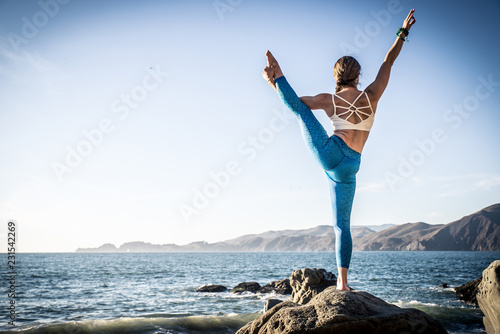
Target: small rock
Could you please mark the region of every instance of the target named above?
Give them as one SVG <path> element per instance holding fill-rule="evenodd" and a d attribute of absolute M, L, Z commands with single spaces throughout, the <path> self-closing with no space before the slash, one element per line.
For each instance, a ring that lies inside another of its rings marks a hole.
<path fill-rule="evenodd" d="M 252 292 L 254 293 L 260 290 L 261 287 L 259 283 L 255 282 L 244 282 L 239 284 L 230 291 L 231 293 L 240 294 L 244 292 Z"/>
<path fill-rule="evenodd" d="M 276 294 L 280 294 L 284 295 L 293 293 L 292 292 L 292 288 L 291 288 L 289 279 L 284 279 L 280 281 L 274 281 L 268 284 L 261 288 L 258 292 L 261 293 L 270 293 L 275 292 Z"/>
<path fill-rule="evenodd" d="M 496 334 L 500 333 L 500 260 L 496 260 L 489 265 L 483 272 L 482 277 L 483 279 L 478 288 L 477 299 L 479 306 L 484 315 L 483 322 L 488 334 Z"/>
<path fill-rule="evenodd" d="M 474 305 L 475 305 L 477 308 L 478 304 L 476 297 L 477 291 L 478 291 L 478 287 L 482 280 L 482 277 L 477 278 L 479 279 L 474 280 L 455 288 L 455 292 L 459 299 L 466 302 L 466 303 Z"/>
<path fill-rule="evenodd" d="M 264 312 L 266 312 L 273 307 L 282 302 L 282 300 L 276 299 L 268 299 L 266 303 L 264 308 Z"/>
<path fill-rule="evenodd" d="M 439 287 L 442 288 L 447 288 L 448 286 L 448 284 L 446 283 L 441 284 Z"/>
<path fill-rule="evenodd" d="M 196 288 L 196 292 L 222 292 L 227 291 L 227 288 L 225 286 L 219 285 L 206 285 L 202 286 L 197 289 Z"/>

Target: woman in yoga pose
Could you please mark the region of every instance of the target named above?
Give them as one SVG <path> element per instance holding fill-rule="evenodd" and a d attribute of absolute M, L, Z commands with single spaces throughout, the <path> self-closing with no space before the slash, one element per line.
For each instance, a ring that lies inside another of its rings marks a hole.
<path fill-rule="evenodd" d="M 351 291 L 347 284 L 347 275 L 352 252 L 352 240 L 350 230 L 350 218 L 356 183 L 356 174 L 359 170 L 361 153 L 373 124 L 378 102 L 388 83 L 392 66 L 399 54 L 410 29 L 416 21 L 413 15 L 413 8 L 404 21 L 402 28 L 398 30 L 396 40 L 387 54 L 374 81 L 363 92 L 357 89 L 361 67 L 353 57 L 345 56 L 339 59 L 334 66 L 334 76 L 336 80 L 335 94 L 324 93 L 312 97 L 306 96 L 299 98 L 288 83 L 278 63 L 271 53 L 266 51 L 267 65 L 263 72 L 263 77 L 277 92 L 285 104 L 298 118 L 304 138 L 312 153 L 322 166 L 326 173 L 329 184 L 334 220 L 334 228 L 336 236 L 336 258 L 338 270 L 337 289 Z M 333 136 L 329 137 L 323 127 L 310 110 L 323 109 L 331 120 L 334 128 Z"/>

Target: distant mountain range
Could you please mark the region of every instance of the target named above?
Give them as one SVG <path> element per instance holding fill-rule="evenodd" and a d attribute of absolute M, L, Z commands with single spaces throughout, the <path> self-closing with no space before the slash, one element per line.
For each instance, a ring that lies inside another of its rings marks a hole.
<path fill-rule="evenodd" d="M 377 226 L 352 226 L 351 230 L 353 239 L 354 250 L 363 251 L 377 251 L 381 250 L 394 251 L 432 251 L 436 250 L 447 251 L 500 251 L 500 204 L 495 204 L 448 224 L 432 225 L 422 222 L 397 225 L 388 224 Z M 79 248 L 75 252 L 224 252 L 243 252 L 254 251 L 258 252 L 273 251 L 333 251 L 335 246 L 335 237 L 333 227 L 329 225 L 321 225 L 310 229 L 294 230 L 270 231 L 259 234 L 246 235 L 233 239 L 215 243 L 209 243 L 202 241 L 180 246 L 175 244 L 167 244 L 159 245 L 142 242 L 129 242 L 117 247 L 111 244 L 105 244 L 97 248 Z"/>
<path fill-rule="evenodd" d="M 418 223 L 409 223 L 395 226 L 367 236 L 355 244 L 355 250 L 360 250 L 364 251 L 373 250 L 379 250 L 412 251 L 416 250 L 437 251 L 500 251 L 500 204 L 495 204 L 477 212 L 445 225 L 432 225 L 420 222 Z"/>

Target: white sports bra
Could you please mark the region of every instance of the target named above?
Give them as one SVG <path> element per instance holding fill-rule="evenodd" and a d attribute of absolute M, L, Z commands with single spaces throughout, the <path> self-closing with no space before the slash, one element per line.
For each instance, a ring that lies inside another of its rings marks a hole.
<path fill-rule="evenodd" d="M 358 96 L 352 103 L 349 102 L 340 96 L 332 93 L 332 99 L 334 107 L 334 114 L 330 117 L 334 130 L 338 130 L 351 129 L 356 130 L 369 131 L 373 125 L 374 121 L 374 116 L 375 114 L 372 108 L 370 100 L 368 97 L 367 93 L 363 91 Z M 354 105 L 364 92 L 369 104 L 370 105 L 361 107 L 357 107 Z M 337 106 L 334 101 L 335 96 L 347 103 L 350 106 Z M 353 123 L 347 120 L 353 115 L 358 117 L 360 121 L 359 123 Z M 346 110 L 337 114 L 337 108 L 345 109 Z M 370 109 L 369 113 L 362 110 L 368 108 Z M 340 118 L 346 115 L 348 116 L 344 118 Z M 365 115 L 364 119 L 361 115 Z"/>

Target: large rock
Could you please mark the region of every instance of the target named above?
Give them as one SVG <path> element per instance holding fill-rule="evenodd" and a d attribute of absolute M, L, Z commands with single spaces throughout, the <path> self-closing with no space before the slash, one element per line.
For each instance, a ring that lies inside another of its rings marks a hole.
<path fill-rule="evenodd" d="M 311 300 L 315 296 L 327 288 L 333 285 L 336 285 L 336 277 L 332 272 L 328 272 L 324 269 L 308 268 L 298 270 L 294 270 L 290 278 L 290 283 L 292 290 L 292 294 L 290 300 L 295 303 L 301 304 L 305 304 Z"/>
<path fill-rule="evenodd" d="M 485 316 L 483 320 L 486 330 L 488 334 L 496 334 L 500 333 L 500 260 L 496 260 L 487 268 L 483 271 L 483 279 L 478 288 L 477 299 L 479 306 Z"/>
<path fill-rule="evenodd" d="M 329 287 L 311 300 L 306 305 L 302 305 L 288 301 L 283 302 L 270 309 L 260 317 L 241 328 L 236 334 L 277 334 L 281 333 L 292 334 L 324 334 L 328 333 L 343 334 L 367 334 L 371 333 L 382 334 L 418 333 L 423 334 L 443 334 L 447 333 L 438 322 L 424 312 L 414 309 L 403 309 L 388 303 L 368 293 L 360 291 L 347 292 L 338 290 L 334 287 Z"/>
<path fill-rule="evenodd" d="M 478 291 L 478 287 L 482 280 L 482 277 L 477 278 L 479 279 L 474 280 L 455 288 L 455 292 L 459 299 L 473 305 L 478 306 L 478 304 L 476 296 Z"/>

